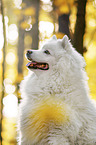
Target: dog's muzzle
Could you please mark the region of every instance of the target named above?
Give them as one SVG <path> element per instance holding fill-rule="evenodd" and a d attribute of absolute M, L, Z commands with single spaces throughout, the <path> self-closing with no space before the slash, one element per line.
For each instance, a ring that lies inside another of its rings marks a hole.
<path fill-rule="evenodd" d="M 30 69 L 34 69 L 47 70 L 49 69 L 49 65 L 47 63 L 41 62 L 37 62 L 32 59 L 32 55 L 33 51 L 31 50 L 27 50 L 26 56 L 29 61 L 30 61 L 26 66 Z"/>
<path fill-rule="evenodd" d="M 32 61 L 31 54 L 33 53 L 32 50 L 27 50 L 26 56 L 28 60 Z"/>

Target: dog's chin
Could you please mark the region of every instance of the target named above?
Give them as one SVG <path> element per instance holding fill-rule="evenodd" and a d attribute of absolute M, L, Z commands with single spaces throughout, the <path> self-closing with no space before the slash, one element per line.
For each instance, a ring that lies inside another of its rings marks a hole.
<path fill-rule="evenodd" d="M 40 76 L 44 77 L 48 74 L 50 69 L 46 70 L 47 71 L 40 69 L 35 69 L 29 68 L 27 67 L 30 73 L 34 73 L 37 77 L 42 77 Z"/>

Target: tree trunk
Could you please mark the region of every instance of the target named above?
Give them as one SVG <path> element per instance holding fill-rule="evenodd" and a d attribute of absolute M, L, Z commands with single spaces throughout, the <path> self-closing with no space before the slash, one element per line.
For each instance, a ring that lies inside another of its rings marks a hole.
<path fill-rule="evenodd" d="M 2 145 L 2 139 L 3 141 L 2 137 L 3 123 L 2 125 L 3 116 L 3 112 L 2 114 L 3 108 L 3 100 L 5 92 L 4 86 L 4 82 L 5 76 L 4 77 L 5 73 L 5 60 L 6 52 L 5 54 L 6 50 L 5 52 L 6 48 L 6 30 L 5 25 L 4 12 L 4 5 L 2 0 L 0 0 L 1 8 L 2 19 L 3 29 L 3 36 L 4 40 L 3 51 L 3 57 L 2 70 L 2 96 L 0 98 L 0 144 Z"/>
<path fill-rule="evenodd" d="M 36 20 L 32 27 L 32 28 L 33 29 L 28 32 L 24 32 L 26 31 L 21 28 L 19 28 L 19 34 L 18 49 L 18 73 L 21 74 L 22 74 L 23 61 L 24 59 L 23 60 L 24 54 L 24 36 L 25 34 L 29 34 L 32 38 L 32 49 L 38 49 L 39 37 L 38 23 L 39 17 L 39 2 L 40 4 L 39 0 L 28 0 L 30 1 L 24 0 L 25 4 L 26 2 L 26 7 L 33 6 L 34 7 L 36 11 L 35 16 L 35 20 Z M 20 22 L 24 21 L 24 18 L 21 18 L 23 19 L 19 22 L 22 23 Z"/>
<path fill-rule="evenodd" d="M 39 28 L 38 30 L 39 26 L 39 11 L 40 1 L 38 0 L 33 0 L 32 3 L 32 4 L 34 7 L 36 11 L 35 18 L 36 21 L 35 22 L 32 27 L 32 29 L 30 33 L 32 37 L 32 49 L 38 49 L 39 39 Z"/>
<path fill-rule="evenodd" d="M 18 74 L 22 74 L 23 61 L 24 61 L 23 57 L 24 53 L 24 38 L 25 30 L 20 27 L 19 28 L 19 34 L 18 47 Z M 23 20 L 22 20 L 18 23 L 20 24 Z"/>
<path fill-rule="evenodd" d="M 60 15 L 59 18 L 59 32 L 61 32 L 67 35 L 69 36 L 67 37 L 70 37 L 69 26 L 69 14 L 62 14 L 64 15 Z"/>
<path fill-rule="evenodd" d="M 83 49 L 84 51 L 83 46 L 83 38 L 85 31 L 85 20 L 86 6 L 87 0 L 78 0 L 77 14 L 77 18 L 76 23 L 75 30 L 73 38 L 73 45 L 76 49 L 77 51 L 83 55 Z"/>

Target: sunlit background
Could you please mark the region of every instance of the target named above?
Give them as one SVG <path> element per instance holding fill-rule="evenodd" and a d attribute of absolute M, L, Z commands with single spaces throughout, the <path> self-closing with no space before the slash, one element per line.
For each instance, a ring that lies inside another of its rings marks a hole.
<path fill-rule="evenodd" d="M 16 126 L 18 110 L 18 105 L 20 101 L 19 83 L 20 83 L 24 76 L 28 75 L 28 71 L 26 67 L 25 51 L 32 48 L 37 49 L 41 47 L 45 41 L 49 38 L 54 34 L 56 34 L 58 39 L 64 37 L 64 32 L 59 32 L 59 24 L 58 20 L 59 16 L 65 14 L 69 14 L 69 29 L 71 34 L 74 34 L 76 19 L 77 9 L 77 5 L 74 0 L 36 0 L 37 6 L 35 2 L 31 0 L 2 0 L 3 4 L 3 11 L 5 23 L 6 41 L 5 53 L 3 50 L 4 43 L 3 26 L 2 16 L 2 11 L 0 11 L 0 88 L 1 106 L 0 105 L 1 113 L 1 118 L 2 124 L 1 122 L 2 127 L 1 131 L 2 139 L 2 145 L 16 145 L 16 138 L 17 134 L 16 130 Z M 83 40 L 83 45 L 86 50 L 83 54 L 85 58 L 87 64 L 86 69 L 89 79 L 90 95 L 92 99 L 96 100 L 96 0 L 88 0 L 86 4 L 86 16 L 85 14 L 86 23 L 85 32 Z M 33 26 L 37 22 L 38 30 Z M 4 81 L 2 79 L 3 70 L 4 68 Z M 4 56 L 5 54 L 5 58 L 3 58 Z M 3 109 L 2 107 L 3 102 Z M 37 39 L 38 36 L 38 41 Z"/>

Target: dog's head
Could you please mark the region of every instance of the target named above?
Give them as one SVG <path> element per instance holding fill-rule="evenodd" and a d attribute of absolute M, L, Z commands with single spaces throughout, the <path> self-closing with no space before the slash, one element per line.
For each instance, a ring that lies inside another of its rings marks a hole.
<path fill-rule="evenodd" d="M 62 69 L 62 73 L 64 72 L 68 73 L 69 69 L 80 69 L 85 66 L 85 62 L 82 56 L 76 51 L 75 50 L 72 46 L 67 36 L 66 35 L 62 38 L 64 39 L 57 39 L 55 35 L 53 35 L 53 37 L 46 43 L 44 45 L 41 49 L 37 50 L 27 50 L 26 56 L 29 61 L 30 61 L 27 65 L 28 68 L 36 73 L 37 71 L 40 72 L 53 71 L 55 69 L 57 71 Z"/>

